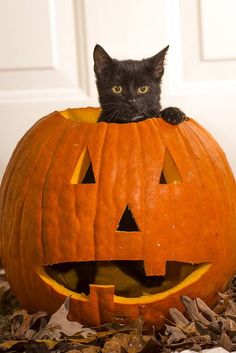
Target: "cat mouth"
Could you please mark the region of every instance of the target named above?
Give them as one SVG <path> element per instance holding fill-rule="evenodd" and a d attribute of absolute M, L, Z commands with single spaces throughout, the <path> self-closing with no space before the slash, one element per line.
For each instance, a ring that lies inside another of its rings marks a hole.
<path fill-rule="evenodd" d="M 146 276 L 144 269 L 144 261 L 131 261 L 101 261 L 79 262 L 71 262 L 54 264 L 45 266 L 38 273 L 44 280 L 46 276 L 50 279 L 46 280 L 51 284 L 51 279 L 68 290 L 78 294 L 88 296 L 90 291 L 90 285 L 109 286 L 114 286 L 114 295 L 129 298 L 136 298 L 148 295 L 159 294 L 173 290 L 179 286 L 187 287 L 194 278 L 201 276 L 208 271 L 211 264 L 207 263 L 192 264 L 183 262 L 171 261 L 166 261 L 166 274 L 162 276 Z"/>

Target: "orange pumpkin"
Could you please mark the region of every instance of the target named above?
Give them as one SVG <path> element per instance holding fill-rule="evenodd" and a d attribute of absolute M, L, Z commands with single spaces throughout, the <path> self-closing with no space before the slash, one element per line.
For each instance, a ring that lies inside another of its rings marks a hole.
<path fill-rule="evenodd" d="M 177 126 L 173 126 L 160 119 L 153 118 L 137 123 L 117 124 L 95 123 L 99 114 L 99 108 L 82 108 L 53 113 L 39 120 L 26 134 L 18 144 L 9 163 L 2 182 L 0 197 L 1 255 L 11 287 L 24 307 L 32 311 L 43 309 L 51 313 L 58 309 L 67 296 L 71 296 L 70 318 L 85 324 L 97 325 L 106 322 L 143 316 L 148 325 L 160 325 L 171 307 L 182 308 L 180 296 L 200 297 L 211 305 L 215 302 L 218 291 L 222 291 L 236 270 L 236 198 L 235 181 L 224 154 L 212 137 L 201 126 L 191 119 Z M 141 284 L 137 279 L 122 271 L 122 264 L 128 264 L 131 268 L 142 262 L 147 276 L 162 276 L 159 286 L 150 287 Z M 74 292 L 86 272 L 80 274 L 76 264 L 96 265 L 96 276 L 88 294 Z"/>

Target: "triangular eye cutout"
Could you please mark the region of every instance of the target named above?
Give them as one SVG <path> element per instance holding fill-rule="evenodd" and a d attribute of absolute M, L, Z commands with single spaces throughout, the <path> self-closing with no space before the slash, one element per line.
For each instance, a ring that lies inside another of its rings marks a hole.
<path fill-rule="evenodd" d="M 96 182 L 95 179 L 91 161 L 88 149 L 86 147 L 81 154 L 81 155 L 77 163 L 72 176 L 70 183 L 73 184 L 92 184 Z"/>
<path fill-rule="evenodd" d="M 90 164 L 84 177 L 81 183 L 84 184 L 90 184 L 95 183 L 95 180 L 93 171 L 91 161 Z"/>
<path fill-rule="evenodd" d="M 166 149 L 165 154 L 162 172 L 161 171 L 160 179 L 159 183 L 162 184 L 181 183 L 183 182 L 182 178 L 180 174 L 177 166 L 175 162 L 168 149 Z"/>
<path fill-rule="evenodd" d="M 131 232 L 135 232 L 140 231 L 136 222 L 128 205 L 127 206 L 119 222 L 119 224 L 116 230 L 116 231 Z"/>

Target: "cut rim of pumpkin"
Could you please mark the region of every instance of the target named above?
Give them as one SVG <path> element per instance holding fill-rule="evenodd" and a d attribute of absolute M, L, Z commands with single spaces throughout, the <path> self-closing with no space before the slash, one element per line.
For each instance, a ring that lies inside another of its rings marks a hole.
<path fill-rule="evenodd" d="M 78 122 L 92 123 L 96 123 L 99 117 L 101 110 L 101 108 L 97 107 L 87 107 L 85 108 L 70 108 L 63 111 L 58 111 L 58 113 L 66 119 Z"/>
<path fill-rule="evenodd" d="M 66 119 L 81 123 L 96 123 L 98 120 L 101 111 L 101 107 L 87 107 L 83 108 L 69 108 L 63 111 L 59 111 L 56 113 L 58 113 Z M 136 119 L 132 121 L 126 123 L 125 125 L 129 124 L 143 122 L 141 121 L 147 120 L 146 118 L 136 117 Z M 107 124 L 116 124 L 124 126 L 123 125 L 125 124 L 120 124 L 116 122 L 109 122 L 103 121 L 100 123 Z"/>
<path fill-rule="evenodd" d="M 114 291 L 113 302 L 122 304 L 145 304 L 165 299 L 169 296 L 174 294 L 196 282 L 207 272 L 208 272 L 212 264 L 208 263 L 192 264 L 173 261 L 167 261 L 166 270 L 166 276 L 161 276 L 164 278 L 159 286 L 149 287 L 139 283 L 129 277 L 127 283 L 127 274 L 120 275 L 120 270 L 118 264 L 123 261 L 96 261 L 97 271 L 98 273 L 96 277 L 95 283 L 90 284 L 89 287 L 112 288 Z M 38 269 L 37 272 L 40 278 L 55 291 L 65 296 L 69 296 L 76 300 L 89 301 L 90 297 L 89 295 L 82 292 L 78 293 L 74 287 L 76 287 L 75 272 L 79 271 L 72 265 L 76 263 L 65 263 L 45 266 Z M 132 286 L 136 286 L 135 291 L 138 288 L 139 295 L 134 296 L 120 295 L 120 293 L 124 293 L 123 289 L 124 285 L 124 278 L 132 294 L 134 294 Z M 64 272 L 57 269 L 66 264 L 71 269 Z M 111 283 L 111 278 L 115 279 L 116 283 Z M 173 275 L 177 275 L 177 279 L 173 280 Z M 71 288 L 68 288 L 68 284 L 69 280 Z M 139 261 L 129 261 L 134 263 Z M 118 290 L 117 294 L 117 287 L 121 286 Z M 171 276 L 170 271 L 173 271 Z M 177 271 L 175 268 L 177 265 Z"/>

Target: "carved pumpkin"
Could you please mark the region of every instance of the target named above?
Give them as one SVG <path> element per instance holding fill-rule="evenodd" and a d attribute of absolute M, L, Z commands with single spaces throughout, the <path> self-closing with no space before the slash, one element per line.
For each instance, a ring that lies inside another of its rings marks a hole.
<path fill-rule="evenodd" d="M 95 123 L 100 110 L 92 107 L 53 113 L 38 121 L 26 134 L 18 144 L 9 163 L 3 179 L 0 196 L 1 254 L 9 282 L 23 307 L 33 311 L 43 309 L 51 313 L 58 309 L 67 296 L 71 296 L 70 318 L 86 324 L 96 325 L 121 318 L 128 319 L 142 315 L 148 325 L 159 325 L 167 314 L 170 307 L 182 308 L 180 296 L 200 297 L 212 306 L 216 299 L 217 291 L 222 291 L 236 270 L 236 204 L 235 181 L 224 154 L 214 140 L 204 129 L 191 119 L 177 126 L 172 126 L 160 119 L 153 118 L 137 123 L 119 124 Z M 134 278 L 126 271 L 122 271 L 122 266 L 129 266 L 131 270 L 140 264 L 144 266 L 147 278 L 160 279 L 160 284 L 150 286 Z M 90 292 L 86 295 L 82 284 L 91 266 L 96 266 L 96 277 L 90 285 Z M 82 289 L 79 293 L 75 291 L 79 284 Z"/>

